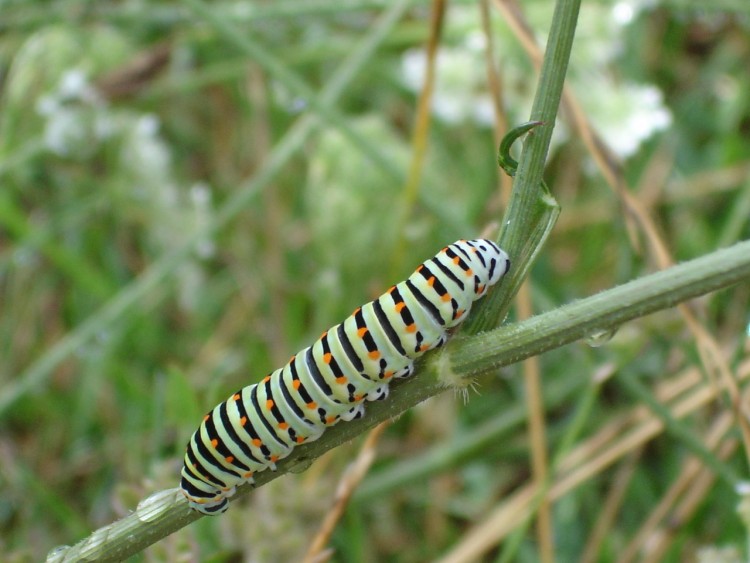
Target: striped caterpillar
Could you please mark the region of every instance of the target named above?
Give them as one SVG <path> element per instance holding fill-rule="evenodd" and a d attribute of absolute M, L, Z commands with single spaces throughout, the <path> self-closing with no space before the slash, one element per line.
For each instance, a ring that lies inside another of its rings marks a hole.
<path fill-rule="evenodd" d="M 421 264 L 409 278 L 392 287 L 380 297 L 358 308 L 344 322 L 329 329 L 311 346 L 300 351 L 286 364 L 257 383 L 239 390 L 208 413 L 188 443 L 182 471 L 181 488 L 191 507 L 205 515 L 226 512 L 229 497 L 234 494 L 236 486 L 253 481 L 253 474 L 269 468 L 275 470 L 275 462 L 289 455 L 296 445 L 318 439 L 327 428 L 340 420 L 349 421 L 364 415 L 364 401 L 386 399 L 390 380 L 410 376 L 415 358 L 445 343 L 448 330 L 465 320 L 473 303 L 504 275 L 511 265 L 508 257 L 492 240 L 459 240 L 442 249 L 437 255 Z"/>

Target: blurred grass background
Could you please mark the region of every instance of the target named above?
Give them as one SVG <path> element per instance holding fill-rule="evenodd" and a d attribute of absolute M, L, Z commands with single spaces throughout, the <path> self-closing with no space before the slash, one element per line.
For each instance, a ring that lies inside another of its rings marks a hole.
<path fill-rule="evenodd" d="M 418 1 L 397 21 L 333 108 L 346 133 L 301 95 L 179 2 L 70 2 L 4 2 L 0 41 L 0 544 L 5 561 L 38 560 L 56 545 L 74 542 L 131 510 L 146 494 L 177 485 L 184 444 L 205 411 L 236 389 L 259 379 L 360 304 L 408 274 L 415 265 L 455 238 L 474 236 L 501 215 L 493 113 L 478 3 L 451 2 L 441 40 L 426 166 L 415 206 L 403 194 L 429 27 L 430 2 Z M 584 2 L 569 75 L 574 95 L 611 150 L 621 159 L 631 192 L 653 216 L 676 260 L 694 257 L 750 236 L 750 8 L 742 2 Z M 636 441 L 648 412 L 620 379 L 636 377 L 671 409 L 697 391 L 710 393 L 691 337 L 677 312 L 670 311 L 624 326 L 612 339 L 566 347 L 541 357 L 550 448 L 562 460 L 553 481 L 563 489 L 552 509 L 555 549 L 559 561 L 624 561 L 629 556 L 658 561 L 744 561 L 747 529 L 736 509 L 740 498 L 729 485 L 696 467 L 685 488 L 690 451 L 659 429 Z M 380 442 L 379 458 L 332 538 L 336 561 L 459 561 L 458 548 L 530 480 L 523 383 L 516 368 L 481 381 L 467 404 L 449 392 L 398 419 Z M 564 212 L 531 278 L 534 308 L 543 311 L 653 270 L 646 239 L 629 239 L 620 203 L 607 188 L 583 144 L 562 121 L 557 127 L 547 178 Z M 221 518 L 203 519 L 154 546 L 137 561 L 294 561 L 306 548 L 357 443 L 329 453 L 303 474 L 286 476 L 254 492 Z M 318 93 L 391 2 L 213 2 L 211 8 L 282 61 L 284 67 Z M 737 378 L 748 378 L 749 283 L 698 302 L 699 319 L 719 343 Z M 505 116 L 511 125 L 526 120 L 535 83 L 533 67 L 509 25 L 489 6 Z M 728 415 L 728 403 L 715 393 L 681 415 L 680 423 L 742 476 L 747 475 L 747 460 Z M 259 189 L 253 182 L 268 171 L 279 145 L 306 114 L 318 116 L 317 129 L 272 180 Z M 94 314 L 156 266 L 166 272 L 131 306 L 110 321 Z M 485 560 L 537 561 L 532 528 L 515 536 L 515 551 L 485 550 Z M 549 0 L 523 2 L 523 14 L 542 43 L 553 11 Z M 68 355 L 45 365 L 57 346 L 92 318 L 91 334 Z M 614 444 L 618 453 L 565 489 L 563 480 Z M 583 420 L 573 445 L 559 439 Z M 245 203 L 235 214 L 225 207 L 239 196 Z"/>

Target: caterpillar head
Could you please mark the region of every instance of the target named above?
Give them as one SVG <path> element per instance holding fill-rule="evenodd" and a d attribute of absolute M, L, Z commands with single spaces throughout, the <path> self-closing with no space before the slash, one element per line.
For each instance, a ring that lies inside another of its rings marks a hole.
<path fill-rule="evenodd" d="M 472 265 L 472 270 L 474 274 L 475 287 L 475 291 L 477 298 L 483 296 L 491 286 L 498 282 L 509 270 L 510 266 L 510 261 L 508 255 L 502 250 L 493 241 L 485 239 L 474 239 L 458 242 L 471 257 Z"/>

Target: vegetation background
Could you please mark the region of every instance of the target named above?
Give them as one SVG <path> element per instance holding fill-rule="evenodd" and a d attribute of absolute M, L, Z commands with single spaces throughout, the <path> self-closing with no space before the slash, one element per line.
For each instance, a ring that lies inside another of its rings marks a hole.
<path fill-rule="evenodd" d="M 277 58 L 283 73 L 246 53 L 224 32 L 193 11 L 193 1 L 72 1 L 3 2 L 0 47 L 0 548 L 6 561 L 38 560 L 58 544 L 70 544 L 128 512 L 153 491 L 176 486 L 185 442 L 207 410 L 238 388 L 260 379 L 361 303 L 375 296 L 449 241 L 476 235 L 501 216 L 502 200 L 495 152 L 502 125 L 526 121 L 536 82 L 534 66 L 513 22 L 526 22 L 542 45 L 554 7 L 550 0 L 523 2 L 511 19 L 503 2 L 450 1 L 440 38 L 426 158 L 418 191 L 410 192 L 405 178 L 415 151 L 415 115 L 424 75 L 432 2 L 417 0 L 393 23 L 331 109 L 323 112 L 282 74 L 304 81 L 314 93 L 329 87 L 339 65 L 397 3 L 371 0 L 291 2 L 212 2 L 211 10 Z M 748 452 L 742 447 L 727 398 L 705 372 L 694 335 L 676 309 L 625 325 L 620 331 L 542 355 L 554 553 L 559 561 L 745 561 L 750 509 L 736 510 L 746 492 L 715 473 L 746 477 Z M 750 5 L 738 0 L 584 1 L 569 71 L 571 94 L 618 161 L 631 194 L 651 216 L 675 261 L 696 257 L 750 236 Z M 330 543 L 335 561 L 539 560 L 539 532 L 516 514 L 532 505 L 526 394 L 520 366 L 479 381 L 466 403 L 449 391 L 397 419 L 380 440 L 376 464 L 358 489 Z M 655 270 L 653 233 L 632 232 L 620 199 L 607 185 L 586 146 L 564 113 L 556 129 L 546 177 L 564 212 L 530 277 L 534 310 L 546 310 Z M 202 519 L 147 550 L 136 561 L 293 561 L 305 552 L 359 443 L 333 450 L 303 474 L 286 476 L 252 493 L 220 518 Z M 742 387 L 750 374 L 748 334 L 750 283 L 695 302 L 694 312 Z M 636 387 L 665 405 L 680 427 L 715 454 L 711 471 L 695 460 L 678 435 L 663 430 Z M 316 129 L 281 166 L 282 148 L 311 115 Z M 105 307 L 128 298 L 136 281 L 151 280 L 134 304 L 113 313 Z M 490 15 L 494 74 L 490 74 L 480 6 Z"/>

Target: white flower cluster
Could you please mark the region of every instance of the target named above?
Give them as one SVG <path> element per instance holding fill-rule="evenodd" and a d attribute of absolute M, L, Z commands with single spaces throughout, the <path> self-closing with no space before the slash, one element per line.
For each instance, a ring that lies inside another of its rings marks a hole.
<path fill-rule="evenodd" d="M 656 132 L 666 129 L 671 123 L 671 114 L 664 104 L 661 93 L 654 85 L 623 82 L 613 76 L 610 66 L 621 53 L 624 33 L 639 13 L 651 4 L 651 0 L 621 0 L 613 5 L 589 5 L 579 19 L 568 78 L 588 117 L 608 144 L 620 157 L 625 158 L 635 153 L 644 141 Z M 487 83 L 485 56 L 485 41 L 476 7 L 453 5 L 446 18 L 445 37 L 450 38 L 438 53 L 433 110 L 437 118 L 452 124 L 470 120 L 482 126 L 490 127 L 494 121 L 491 98 Z M 494 22 L 493 36 L 505 100 L 512 122 L 523 122 L 529 114 L 537 74 L 529 71 L 531 64 L 504 22 Z M 425 52 L 421 49 L 406 51 L 402 59 L 402 81 L 410 90 L 417 92 L 422 88 L 425 74 Z M 546 3 L 530 3 L 525 5 L 525 13 L 540 37 L 549 28 L 552 12 Z"/>

